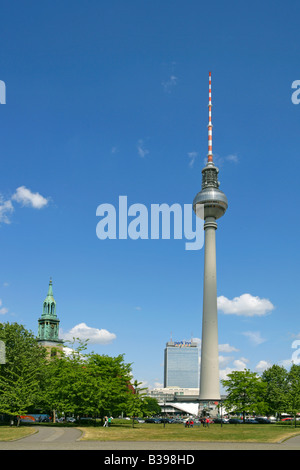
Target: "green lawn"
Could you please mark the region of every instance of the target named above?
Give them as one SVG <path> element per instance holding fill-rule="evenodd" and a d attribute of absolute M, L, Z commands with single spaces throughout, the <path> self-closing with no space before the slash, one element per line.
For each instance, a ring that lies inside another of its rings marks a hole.
<path fill-rule="evenodd" d="M 150 423 L 136 424 L 133 429 L 129 423 L 126 425 L 121 425 L 113 424 L 110 428 L 96 427 L 81 427 L 83 434 L 82 440 L 117 441 L 203 441 L 268 442 L 276 442 L 296 434 L 300 434 L 300 430 L 289 426 L 283 426 L 272 424 L 237 424 L 224 424 L 221 428 L 221 424 L 213 424 L 206 428 L 199 426 L 195 426 L 192 428 L 185 428 L 183 424 L 165 424 L 167 425 Z"/>
<path fill-rule="evenodd" d="M 300 429 L 292 426 L 272 424 L 224 424 L 221 428 L 221 424 L 213 424 L 206 428 L 199 426 L 195 426 L 192 428 L 185 428 L 183 424 L 165 424 L 167 425 L 149 423 L 135 424 L 133 429 L 131 423 L 127 421 L 125 423 L 115 419 L 112 426 L 108 428 L 104 428 L 101 426 L 74 426 L 83 432 L 82 440 L 113 441 L 210 441 L 215 442 L 219 441 L 236 442 L 256 442 L 275 443 L 297 434 L 300 434 Z M 35 427 L 21 425 L 20 427 L 0 426 L 0 441 L 7 441 L 16 440 L 29 435 L 35 432 Z"/>
<path fill-rule="evenodd" d="M 25 427 L 19 426 L 21 427 L 11 426 L 13 427 L 7 426 L 0 426 L 0 441 L 7 441 L 16 440 L 27 436 L 34 433 L 35 429 L 31 427 Z"/>

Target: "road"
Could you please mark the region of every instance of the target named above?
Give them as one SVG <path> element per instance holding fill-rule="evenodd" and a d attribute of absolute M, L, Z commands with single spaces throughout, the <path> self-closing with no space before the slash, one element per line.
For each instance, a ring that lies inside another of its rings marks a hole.
<path fill-rule="evenodd" d="M 166 451 L 170 450 L 179 451 L 206 450 L 300 450 L 300 435 L 276 444 L 256 443 L 218 442 L 173 442 L 157 442 L 103 441 L 80 441 L 82 434 L 79 429 L 67 427 L 51 428 L 41 426 L 36 428 L 36 433 L 21 439 L 15 441 L 5 442 L 0 442 L 0 450 L 106 450 L 124 450 L 128 451 L 141 450 Z"/>

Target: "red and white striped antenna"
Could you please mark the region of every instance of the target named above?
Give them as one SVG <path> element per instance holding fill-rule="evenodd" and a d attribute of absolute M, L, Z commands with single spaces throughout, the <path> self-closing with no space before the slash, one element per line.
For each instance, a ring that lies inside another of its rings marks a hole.
<path fill-rule="evenodd" d="M 208 133 L 208 162 L 213 162 L 212 145 L 212 123 L 211 118 L 212 114 L 211 110 L 212 110 L 211 91 L 211 72 L 209 72 L 209 102 L 208 106 L 209 110 L 209 114 Z"/>

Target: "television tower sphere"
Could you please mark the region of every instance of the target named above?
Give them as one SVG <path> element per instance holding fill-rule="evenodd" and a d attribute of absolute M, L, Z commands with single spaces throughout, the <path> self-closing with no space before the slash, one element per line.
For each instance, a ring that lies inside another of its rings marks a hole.
<path fill-rule="evenodd" d="M 224 215 L 227 209 L 228 205 L 227 197 L 219 188 L 218 174 L 219 172 L 218 168 L 215 166 L 213 162 L 208 162 L 206 166 L 202 169 L 202 188 L 200 192 L 198 192 L 193 201 L 193 208 L 196 215 L 202 218 L 212 217 L 217 219 Z M 204 217 L 203 214 L 203 205 L 204 207 Z"/>

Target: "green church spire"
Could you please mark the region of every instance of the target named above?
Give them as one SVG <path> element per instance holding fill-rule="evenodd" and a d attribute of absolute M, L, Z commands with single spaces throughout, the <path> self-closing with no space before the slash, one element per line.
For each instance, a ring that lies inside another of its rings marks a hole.
<path fill-rule="evenodd" d="M 56 302 L 55 302 L 53 294 L 52 279 L 50 278 L 48 293 L 44 301 L 42 317 L 45 316 L 51 316 L 56 317 Z"/>
<path fill-rule="evenodd" d="M 52 282 L 52 278 L 50 278 L 48 291 L 47 298 L 51 298 L 49 297 L 53 298 L 53 293 Z"/>
<path fill-rule="evenodd" d="M 56 311 L 56 302 L 53 295 L 53 290 L 52 279 L 50 278 L 49 286 L 47 295 L 43 303 L 43 307 L 42 314 L 38 321 L 38 341 L 47 346 L 56 345 L 59 343 L 61 344 L 63 342 L 59 338 L 59 325 L 60 321 L 57 316 Z"/>

